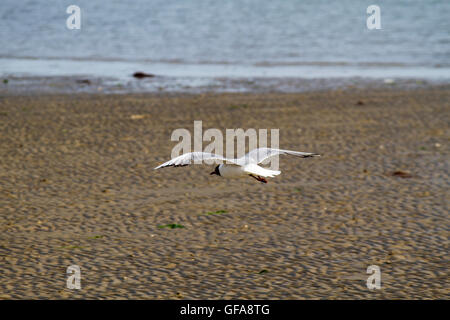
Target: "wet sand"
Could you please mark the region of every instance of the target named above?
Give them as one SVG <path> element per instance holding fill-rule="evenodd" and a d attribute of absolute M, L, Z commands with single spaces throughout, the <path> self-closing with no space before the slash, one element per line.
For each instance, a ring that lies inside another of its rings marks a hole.
<path fill-rule="evenodd" d="M 448 254 L 449 236 L 449 153 L 450 91 L 448 87 L 413 90 L 350 90 L 294 94 L 112 95 L 52 95 L 4 96 L 0 98 L 0 298 L 103 299 L 131 298 L 146 299 L 450 299 Z M 236 181 L 208 175 L 213 167 L 199 166 L 153 170 L 155 166 L 169 159 L 174 142 L 169 141 L 172 130 L 179 128 L 193 129 L 193 120 L 203 120 L 203 128 L 280 128 L 280 144 L 282 148 L 321 153 L 321 158 L 303 159 L 280 157 L 281 175 L 264 185 L 251 178 Z M 66 289 L 67 267 L 75 264 L 81 267 L 81 290 Z M 381 271 L 381 290 L 368 290 L 366 268 L 377 264 Z M 185 228 L 157 228 L 168 224 L 178 224 Z"/>

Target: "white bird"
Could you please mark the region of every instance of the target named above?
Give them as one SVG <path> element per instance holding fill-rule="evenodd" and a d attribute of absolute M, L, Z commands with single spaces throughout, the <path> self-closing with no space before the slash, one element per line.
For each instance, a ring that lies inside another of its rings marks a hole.
<path fill-rule="evenodd" d="M 153 169 L 156 169 L 154 170 L 166 167 L 175 167 L 186 166 L 195 162 L 205 160 L 218 160 L 226 162 L 216 166 L 214 171 L 209 174 L 211 175 L 216 175 L 227 178 L 237 178 L 246 176 L 250 176 L 263 183 L 267 183 L 266 177 L 273 177 L 280 174 L 282 171 L 278 171 L 266 169 L 258 165 L 258 164 L 271 157 L 284 154 L 291 155 L 303 158 L 321 156 L 318 154 L 270 148 L 259 148 L 251 151 L 242 157 L 237 159 L 229 159 L 222 156 L 210 153 L 198 152 L 193 152 L 184 154 L 162 164 Z"/>

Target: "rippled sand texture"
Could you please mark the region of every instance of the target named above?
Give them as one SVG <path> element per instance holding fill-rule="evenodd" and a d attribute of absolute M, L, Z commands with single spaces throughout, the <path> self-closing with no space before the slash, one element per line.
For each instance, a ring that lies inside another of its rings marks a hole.
<path fill-rule="evenodd" d="M 390 299 L 421 298 L 450 299 L 448 254 L 449 222 L 449 131 L 450 89 L 445 87 L 411 91 L 382 90 L 288 94 L 219 94 L 176 96 L 114 95 L 65 95 L 0 97 L 0 298 L 45 298 L 232 299 L 386 298 Z M 175 142 L 170 141 L 171 132 L 178 127 L 193 130 L 193 120 L 203 120 L 203 128 L 280 128 L 280 143 L 283 148 L 322 153 L 323 157 L 310 159 L 280 158 L 282 174 L 265 185 L 250 178 L 232 181 L 209 175 L 212 167 L 198 166 L 153 171 L 154 167 L 169 158 Z M 66 268 L 73 263 L 81 267 L 81 290 L 66 289 Z M 374 264 L 381 268 L 381 290 L 370 291 L 366 286 L 366 267 Z M 185 228 L 157 228 L 167 224 L 179 224 Z"/>

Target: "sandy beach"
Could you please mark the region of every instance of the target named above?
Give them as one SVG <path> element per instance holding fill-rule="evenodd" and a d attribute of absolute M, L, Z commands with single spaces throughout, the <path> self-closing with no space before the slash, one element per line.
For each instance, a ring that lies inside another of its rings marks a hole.
<path fill-rule="evenodd" d="M 449 160 L 450 86 L 416 89 L 338 90 L 285 94 L 280 93 L 138 94 L 109 95 L 95 94 L 2 95 L 0 102 L 0 298 L 5 299 L 282 299 L 449 299 Z M 212 167 L 200 165 L 154 171 L 154 167 L 169 159 L 174 142 L 170 141 L 172 130 L 179 128 L 193 129 L 193 120 L 203 120 L 203 128 L 279 128 L 281 148 L 321 153 L 320 159 L 280 158 L 281 175 L 264 185 L 250 178 L 236 181 L 208 175 Z M 66 289 L 67 269 L 70 265 L 80 265 L 82 289 Z M 381 290 L 368 290 L 366 268 L 375 264 L 381 269 Z M 161 227 L 175 224 L 181 228 Z"/>

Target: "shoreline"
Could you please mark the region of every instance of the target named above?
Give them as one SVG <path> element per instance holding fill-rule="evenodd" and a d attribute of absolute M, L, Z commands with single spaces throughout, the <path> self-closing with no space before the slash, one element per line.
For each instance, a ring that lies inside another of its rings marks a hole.
<path fill-rule="evenodd" d="M 0 95 L 61 94 L 128 94 L 151 94 L 155 93 L 184 94 L 231 93 L 246 93 L 250 94 L 267 93 L 297 93 L 340 90 L 409 90 L 446 87 L 450 86 L 450 79 L 403 78 L 399 77 L 371 78 L 355 77 L 321 78 L 270 77 L 258 78 L 229 78 L 199 77 L 171 77 L 155 75 L 149 78 L 137 79 L 130 75 L 124 79 L 112 78 L 98 78 L 90 76 L 53 76 L 41 77 L 5 75 L 0 80 Z"/>

